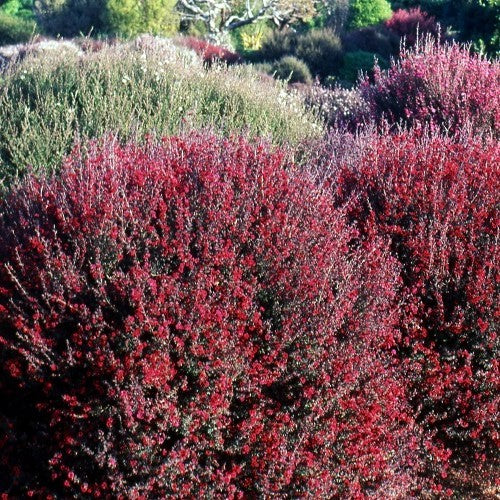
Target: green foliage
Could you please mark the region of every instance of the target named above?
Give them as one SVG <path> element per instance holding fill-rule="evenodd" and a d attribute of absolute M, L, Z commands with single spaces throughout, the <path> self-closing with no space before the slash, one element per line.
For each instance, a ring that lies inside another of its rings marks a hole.
<path fill-rule="evenodd" d="M 29 20 L 7 14 L 0 10 L 0 45 L 14 44 L 28 41 L 32 35 L 36 33 L 36 26 L 34 22 Z"/>
<path fill-rule="evenodd" d="M 456 17 L 452 22 L 459 30 L 462 41 L 472 41 L 477 48 L 481 48 L 482 52 L 496 56 L 500 56 L 500 0 L 460 0 L 456 2 L 458 7 Z"/>
<path fill-rule="evenodd" d="M 253 64 L 253 66 L 254 70 L 262 74 L 272 75 L 273 73 L 273 64 L 269 62 L 262 62 L 264 63 L 259 63 Z"/>
<path fill-rule="evenodd" d="M 313 30 L 298 38 L 296 51 L 295 53 L 296 57 L 304 61 L 310 69 L 313 74 L 324 78 L 335 73 L 338 69 L 342 60 L 342 45 L 338 36 L 330 30 L 326 29 L 322 30 Z"/>
<path fill-rule="evenodd" d="M 352 0 L 350 8 L 350 27 L 354 29 L 377 24 L 390 18 L 392 13 L 391 6 L 387 0 Z"/>
<path fill-rule="evenodd" d="M 156 35 L 170 35 L 176 32 L 178 29 L 179 20 L 177 14 L 174 12 L 176 0 L 107 0 L 105 20 L 106 19 L 107 28 L 111 33 L 131 37 L 135 36 L 142 33 L 150 33 Z"/>
<path fill-rule="evenodd" d="M 355 83 L 358 79 L 360 72 L 369 73 L 373 70 L 375 62 L 375 57 L 377 57 L 379 67 L 384 69 L 388 67 L 388 61 L 379 57 L 374 53 L 363 51 L 356 51 L 354 52 L 347 52 L 344 56 L 343 64 L 338 74 L 339 78 L 345 82 L 350 83 Z"/>
<path fill-rule="evenodd" d="M 285 56 L 292 56 L 305 62 L 310 71 L 314 76 L 318 76 L 323 79 L 337 71 L 341 63 L 342 57 L 342 45 L 338 36 L 331 29 L 323 29 L 319 30 L 312 30 L 302 34 L 298 34 L 294 32 L 286 30 L 282 31 L 273 31 L 266 39 L 263 44 L 260 54 L 260 59 L 264 61 L 275 61 L 281 59 Z"/>
<path fill-rule="evenodd" d="M 0 89 L 0 182 L 8 183 L 30 164 L 35 170 L 52 169 L 70 149 L 76 136 L 85 138 L 115 133 L 121 138 L 141 137 L 152 132 L 162 135 L 168 135 L 192 128 L 211 127 L 228 134 L 246 131 L 251 137 L 266 136 L 275 144 L 296 143 L 321 134 L 322 128 L 318 120 L 304 109 L 301 99 L 285 92 L 284 86 L 273 81 L 265 81 L 247 66 L 203 70 L 201 62 L 190 63 L 155 49 L 139 52 L 128 45 L 119 44 L 100 51 L 79 56 L 72 55 L 29 57 L 4 74 Z"/>
<path fill-rule="evenodd" d="M 271 33 L 272 29 L 268 24 L 266 20 L 259 20 L 254 23 L 246 25 L 231 32 L 231 40 L 235 48 L 239 53 L 246 54 L 261 50 L 264 42 Z"/>
<path fill-rule="evenodd" d="M 96 33 L 116 34 L 131 37 L 141 33 L 149 33 L 157 35 L 170 35 L 177 31 L 179 22 L 178 17 L 174 11 L 176 0 L 35 0 L 35 13 L 37 20 L 43 31 L 49 35 L 71 37 L 83 34 Z"/>
<path fill-rule="evenodd" d="M 104 31 L 103 14 L 105 11 L 106 0 L 35 0 L 34 7 L 35 16 L 38 24 L 43 32 L 52 36 L 56 36 L 71 37 L 81 35 L 87 35 L 91 33 L 98 33 Z"/>
<path fill-rule="evenodd" d="M 261 59 L 265 61 L 274 61 L 279 59 L 286 55 L 290 55 L 295 52 L 297 44 L 297 37 L 296 33 L 289 30 L 273 30 L 264 40 L 260 51 Z"/>
<path fill-rule="evenodd" d="M 312 83 L 312 77 L 311 72 L 305 62 L 293 56 L 284 56 L 271 67 L 277 78 L 284 80 L 290 83 Z"/>
<path fill-rule="evenodd" d="M 12 16 L 26 20 L 33 20 L 33 0 L 5 0 L 7 1 L 1 2 L 0 11 L 11 16 Z"/>

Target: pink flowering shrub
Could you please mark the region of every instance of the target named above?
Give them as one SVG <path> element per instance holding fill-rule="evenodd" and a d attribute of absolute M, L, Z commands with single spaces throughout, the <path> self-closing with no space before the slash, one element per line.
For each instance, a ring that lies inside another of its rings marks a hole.
<path fill-rule="evenodd" d="M 350 135 L 333 133 L 328 144 L 323 146 L 314 168 L 330 187 L 337 204 L 349 203 L 348 217 L 363 235 L 387 238 L 393 254 L 401 264 L 403 311 L 400 322 L 401 339 L 398 348 L 401 364 L 408 369 L 407 379 L 413 393 L 412 398 L 417 420 L 428 429 L 435 431 L 435 443 L 444 445 L 451 453 L 450 462 L 469 462 L 478 472 L 495 458 L 499 445 L 498 422 L 499 389 L 498 342 L 497 325 L 500 312 L 498 288 L 498 239 L 499 229 L 498 208 L 500 147 L 496 141 L 463 136 L 458 141 L 441 135 L 425 136 L 413 130 L 384 136 L 375 133 L 365 133 L 356 138 Z"/>
<path fill-rule="evenodd" d="M 206 64 L 211 65 L 216 61 L 223 62 L 229 65 L 242 62 L 242 61 L 239 55 L 223 47 L 218 46 L 204 40 L 194 37 L 182 37 L 177 39 L 177 43 L 190 49 L 197 53 L 203 60 Z"/>
<path fill-rule="evenodd" d="M 426 441 L 412 418 L 398 364 L 391 351 L 398 343 L 398 266 L 378 237 L 360 239 L 328 192 L 318 188 L 310 178 L 263 145 L 250 146 L 244 139 L 221 139 L 205 133 L 188 137 L 166 139 L 160 144 L 118 146 L 113 140 L 88 146 L 85 156 L 77 150 L 64 164 L 58 177 L 37 179 L 29 176 L 0 203 L 0 446 L 0 490 L 15 496 L 128 498 L 282 496 L 321 498 L 407 497 L 418 490 L 418 476 Z"/>
<path fill-rule="evenodd" d="M 361 84 L 361 92 L 370 107 L 373 120 L 377 123 L 387 120 L 390 124 L 401 123 L 411 126 L 428 126 L 454 135 L 466 127 L 478 133 L 493 133 L 498 134 L 500 122 L 500 66 L 498 61 L 491 61 L 479 55 L 470 53 L 468 48 L 453 44 L 441 45 L 431 38 L 427 38 L 414 48 L 403 50 L 400 59 L 385 72 L 376 67 L 373 82 L 366 81 Z"/>
<path fill-rule="evenodd" d="M 418 7 L 407 10 L 403 9 L 399 9 L 393 13 L 392 17 L 385 22 L 385 26 L 400 37 L 405 37 L 407 46 L 414 46 L 417 40 L 417 34 L 430 34 L 437 39 L 441 35 L 439 26 L 434 17 L 423 11 Z"/>

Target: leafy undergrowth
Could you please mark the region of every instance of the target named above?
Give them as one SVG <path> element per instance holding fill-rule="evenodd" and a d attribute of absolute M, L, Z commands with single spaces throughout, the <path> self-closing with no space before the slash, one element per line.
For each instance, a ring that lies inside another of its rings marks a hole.
<path fill-rule="evenodd" d="M 128 497 L 441 498 L 494 498 L 499 439 L 498 290 L 498 207 L 500 148 L 498 141 L 499 63 L 470 54 L 467 48 L 419 40 L 385 71 L 377 70 L 354 90 L 299 85 L 295 92 L 260 78 L 250 68 L 204 67 L 199 57 L 162 39 L 145 37 L 127 44 L 42 42 L 12 59 L 2 76 L 0 105 L 0 175 L 9 186 L 0 200 L 0 471 L 0 493 L 15 497 Z M 66 160 L 75 136 L 106 138 L 95 141 L 81 140 Z M 317 113 L 332 127 L 322 139 Z M 186 131 L 208 125 L 221 133 Z M 181 136 L 153 139 L 180 130 Z M 403 15 L 404 29 L 414 22 Z M 303 101 L 315 111 L 304 113 Z"/>

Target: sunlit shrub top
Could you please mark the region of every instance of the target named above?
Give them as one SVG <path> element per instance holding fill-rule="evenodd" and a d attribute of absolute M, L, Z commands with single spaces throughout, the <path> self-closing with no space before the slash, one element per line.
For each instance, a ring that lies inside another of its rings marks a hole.
<path fill-rule="evenodd" d="M 321 126 L 313 115 L 305 111 L 302 102 L 289 94 L 284 86 L 274 82 L 264 81 L 249 67 L 228 68 L 218 64 L 206 71 L 196 56 L 161 40 L 150 37 L 135 43 L 105 46 L 94 52 L 59 55 L 57 51 L 29 54 L 0 77 L 0 178 L 7 182 L 30 165 L 36 170 L 55 167 L 69 150 L 76 136 L 93 137 L 112 132 L 123 138 L 141 137 L 150 132 L 162 134 L 203 126 L 211 126 L 225 133 L 244 131 L 251 136 L 267 136 L 274 144 L 293 143 L 321 133 Z"/>
<path fill-rule="evenodd" d="M 373 83 L 367 80 L 361 87 L 362 95 L 370 106 L 373 119 L 379 123 L 386 120 L 391 124 L 401 123 L 412 126 L 422 127 L 426 126 L 452 135 L 459 132 L 464 128 L 468 128 L 477 133 L 491 133 L 498 135 L 500 123 L 500 66 L 497 60 L 491 61 L 479 55 L 470 53 L 468 47 L 455 44 L 440 45 L 433 37 L 425 37 L 414 48 L 403 50 L 398 60 L 386 71 L 376 70 Z"/>

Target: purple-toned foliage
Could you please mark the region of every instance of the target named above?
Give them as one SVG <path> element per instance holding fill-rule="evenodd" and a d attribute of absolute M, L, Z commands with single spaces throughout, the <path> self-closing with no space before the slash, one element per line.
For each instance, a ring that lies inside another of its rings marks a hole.
<path fill-rule="evenodd" d="M 424 38 L 413 48 L 403 50 L 398 60 L 392 63 L 391 67 L 385 71 L 375 67 L 374 82 L 366 80 L 360 87 L 362 95 L 369 105 L 373 121 L 380 123 L 387 121 L 391 124 L 402 123 L 409 126 L 428 127 L 432 130 L 440 130 L 451 135 L 458 133 L 464 129 L 469 129 L 476 133 L 498 134 L 500 123 L 500 64 L 470 52 L 468 48 L 457 44 L 439 44 L 431 37 Z"/>
<path fill-rule="evenodd" d="M 405 37 L 406 46 L 414 46 L 417 41 L 418 35 L 422 35 L 429 34 L 436 38 L 441 36 L 440 28 L 434 16 L 432 16 L 420 9 L 419 7 L 408 9 L 400 9 L 394 12 L 391 18 L 385 22 L 385 26 L 400 37 Z"/>

